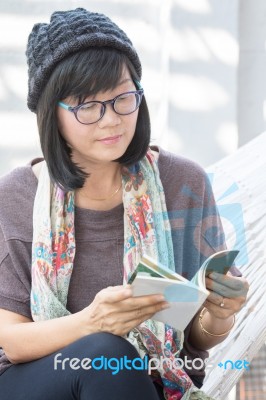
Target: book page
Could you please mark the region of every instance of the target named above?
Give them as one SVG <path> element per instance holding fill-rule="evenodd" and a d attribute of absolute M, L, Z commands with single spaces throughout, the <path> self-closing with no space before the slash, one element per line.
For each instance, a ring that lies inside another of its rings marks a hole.
<path fill-rule="evenodd" d="M 194 316 L 205 300 L 209 293 L 209 291 L 205 289 L 204 291 L 201 290 L 191 282 L 174 281 L 166 278 L 158 278 L 138 275 L 132 283 L 133 295 L 138 296 L 153 294 L 163 294 L 165 298 L 170 304 L 170 308 L 158 312 L 151 318 L 167 324 L 179 330 L 183 331 L 190 321 Z"/>
<path fill-rule="evenodd" d="M 137 274 L 141 273 L 155 277 L 164 277 L 170 279 L 187 282 L 189 281 L 183 277 L 175 272 L 176 271 L 171 270 L 160 263 L 156 263 L 152 258 L 146 255 L 143 255 L 143 256 L 139 263 L 137 267 L 129 278 L 128 283 L 131 284 L 134 280 L 137 275 Z"/>
<path fill-rule="evenodd" d="M 225 275 L 233 264 L 234 261 L 239 252 L 238 250 L 223 250 L 213 254 L 204 262 L 199 270 L 191 280 L 195 284 L 202 288 L 205 287 L 205 277 L 212 272 L 216 272 Z"/>

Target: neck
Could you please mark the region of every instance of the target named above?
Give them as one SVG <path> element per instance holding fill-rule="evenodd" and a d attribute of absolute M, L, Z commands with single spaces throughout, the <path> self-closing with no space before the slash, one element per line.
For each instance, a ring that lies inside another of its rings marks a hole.
<path fill-rule="evenodd" d="M 106 204 L 108 206 L 118 203 L 119 204 L 122 200 L 122 190 L 121 167 L 118 163 L 114 163 L 104 166 L 98 166 L 94 168 L 90 168 L 90 176 L 86 180 L 85 184 L 82 188 L 77 190 L 75 195 L 76 199 L 76 205 L 79 205 L 85 208 L 97 208 L 104 209 Z"/>

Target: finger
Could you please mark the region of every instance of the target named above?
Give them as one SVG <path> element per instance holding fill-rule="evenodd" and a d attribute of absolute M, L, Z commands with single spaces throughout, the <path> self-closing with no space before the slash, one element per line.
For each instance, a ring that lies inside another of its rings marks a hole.
<path fill-rule="evenodd" d="M 239 297 L 239 293 L 233 289 L 226 286 L 213 280 L 207 281 L 206 279 L 206 286 L 208 290 L 210 290 L 223 297 L 234 298 Z"/>
<path fill-rule="evenodd" d="M 119 285 L 115 286 L 109 286 L 105 289 L 107 289 L 111 291 L 117 291 L 123 289 L 130 288 L 130 285 L 125 285 L 127 286 L 122 285 Z"/>
<path fill-rule="evenodd" d="M 170 304 L 164 301 L 165 302 L 162 302 L 144 307 L 139 307 L 135 309 L 128 311 L 124 313 L 124 317 L 126 322 L 133 322 L 137 325 L 146 320 L 152 317 L 155 313 L 163 310 L 170 307 Z"/>
<path fill-rule="evenodd" d="M 108 331 L 119 335 L 128 333 L 132 329 L 137 326 L 144 321 L 152 317 L 153 314 L 164 309 L 170 305 L 165 301 L 151 306 L 145 307 L 141 307 L 137 309 L 133 310 L 131 309 L 126 311 L 121 309 L 121 304 L 124 302 L 120 302 L 119 307 L 114 304 L 112 306 L 108 306 L 108 313 L 105 317 L 100 326 L 102 330 Z"/>
<path fill-rule="evenodd" d="M 210 290 L 210 293 L 206 300 L 207 300 L 212 303 L 218 306 L 220 306 L 221 302 L 222 304 L 223 302 L 224 297 L 217 293 Z"/>
<path fill-rule="evenodd" d="M 228 287 L 239 291 L 246 290 L 248 285 L 246 280 L 245 279 L 240 277 L 236 277 L 230 274 L 225 275 L 214 272 L 208 276 L 208 280 L 210 278 L 215 281 L 220 283 Z"/>
<path fill-rule="evenodd" d="M 224 284 L 225 280 L 222 280 L 222 282 L 212 279 L 208 278 L 206 278 L 206 288 L 221 295 L 221 296 L 226 297 L 234 298 L 239 297 L 245 297 L 248 291 L 243 282 L 238 282 L 234 280 L 234 284 L 230 286 Z"/>
<path fill-rule="evenodd" d="M 238 298 L 236 299 L 223 297 L 218 294 L 214 292 L 210 292 L 210 294 L 207 298 L 205 302 L 207 301 L 213 305 L 214 305 L 222 309 L 229 309 L 235 312 L 238 312 L 241 307 L 241 305 L 244 303 L 243 298 Z M 223 304 L 222 306 L 220 305 Z"/>
<path fill-rule="evenodd" d="M 218 306 L 215 304 L 207 300 L 204 303 L 204 307 L 206 307 L 210 313 L 214 315 L 216 318 L 225 319 L 234 314 L 234 310 L 231 309 Z"/>
<path fill-rule="evenodd" d="M 131 288 L 122 286 L 120 287 L 116 286 L 114 287 L 108 287 L 102 290 L 96 294 L 95 299 L 101 301 L 101 302 L 112 303 L 120 302 L 128 298 L 132 297 L 133 293 Z"/>
<path fill-rule="evenodd" d="M 105 329 L 109 330 L 115 334 L 119 334 L 123 331 L 123 334 L 128 333 L 132 329 L 136 327 L 146 320 L 151 318 L 155 313 L 169 307 L 169 303 L 164 302 L 163 303 L 147 307 L 137 309 L 124 312 L 114 313 L 111 319 L 105 319 L 105 325 L 106 323 Z"/>
<path fill-rule="evenodd" d="M 109 287 L 101 291 L 96 295 L 98 299 L 109 304 L 114 303 L 122 302 L 127 300 L 127 302 L 119 305 L 121 308 L 124 304 L 124 309 L 129 309 L 143 307 L 154 304 L 160 302 L 165 301 L 165 297 L 160 294 L 154 294 L 150 295 L 138 296 L 133 297 L 133 293 L 131 285 L 127 285 L 125 288 L 124 286 L 118 287 Z"/>
<path fill-rule="evenodd" d="M 149 306 L 153 306 L 159 303 L 165 302 L 165 300 L 166 300 L 164 296 L 160 294 L 153 294 L 151 295 L 137 296 L 133 296 L 124 300 L 125 301 L 121 302 L 120 306 L 122 310 L 135 310 L 140 308 L 144 308 Z"/>

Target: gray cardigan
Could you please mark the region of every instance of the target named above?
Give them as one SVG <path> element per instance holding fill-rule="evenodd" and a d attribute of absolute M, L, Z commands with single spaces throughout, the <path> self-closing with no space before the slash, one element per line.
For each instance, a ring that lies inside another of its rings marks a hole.
<path fill-rule="evenodd" d="M 169 219 L 171 224 L 175 258 L 176 271 L 189 279 L 193 276 L 205 259 L 216 250 L 224 249 L 224 236 L 209 182 L 203 169 L 193 162 L 165 151 L 160 148 L 156 148 L 159 152 L 159 167 L 161 180 L 164 188 Z M 32 218 L 33 204 L 37 186 L 37 180 L 30 166 L 39 160 L 35 159 L 30 164 L 15 169 L 0 179 L 0 307 L 31 318 L 30 305 L 31 274 Z M 75 207 L 75 225 L 76 253 L 73 271 L 70 284 L 67 308 L 73 313 L 77 312 L 92 302 L 96 293 L 105 287 L 122 284 L 123 276 L 123 203 L 108 211 L 96 211 Z M 181 356 L 186 356 L 192 359 L 198 357 L 205 359 L 209 352 L 196 349 L 189 342 L 189 332 L 191 324 L 185 329 L 185 341 Z M 196 385 L 201 386 L 204 376 L 204 370 L 187 370 Z M 0 374 L 11 365 L 0 347 Z M 239 270 L 233 268 L 230 272 L 239 276 Z"/>

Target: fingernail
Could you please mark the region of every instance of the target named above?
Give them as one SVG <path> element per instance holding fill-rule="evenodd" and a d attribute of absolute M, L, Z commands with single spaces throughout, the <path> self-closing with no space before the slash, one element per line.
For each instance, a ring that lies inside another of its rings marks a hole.
<path fill-rule="evenodd" d="M 161 308 L 164 309 L 170 308 L 171 304 L 170 306 L 170 303 L 167 303 L 163 304 Z"/>

